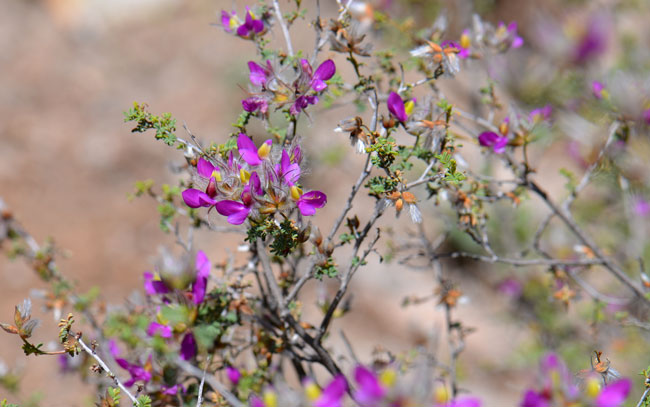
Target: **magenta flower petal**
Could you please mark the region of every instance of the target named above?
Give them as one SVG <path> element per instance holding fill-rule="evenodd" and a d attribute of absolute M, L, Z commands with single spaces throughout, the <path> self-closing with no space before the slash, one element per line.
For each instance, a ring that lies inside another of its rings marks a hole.
<path fill-rule="evenodd" d="M 327 202 L 327 197 L 323 192 L 319 191 L 311 191 L 302 195 L 296 203 L 300 211 L 303 216 L 311 216 L 315 214 L 317 208 L 322 208 Z"/>
<path fill-rule="evenodd" d="M 406 121 L 408 117 L 406 113 L 404 103 L 401 97 L 395 92 L 391 92 L 388 98 L 387 103 L 388 109 L 396 118 L 402 122 Z"/>
<path fill-rule="evenodd" d="M 157 334 L 163 338 L 168 338 L 172 337 L 172 332 L 171 327 L 155 322 L 151 322 L 147 329 L 147 334 L 150 336 L 154 336 Z"/>
<path fill-rule="evenodd" d="M 320 65 L 316 70 L 312 78 L 311 86 L 313 90 L 319 92 L 327 88 L 325 81 L 329 80 L 334 74 L 336 70 L 334 62 L 330 58 L 322 63 Z"/>
<path fill-rule="evenodd" d="M 366 406 L 371 407 L 376 405 L 381 400 L 385 393 L 385 389 L 382 388 L 375 374 L 371 371 L 363 366 L 358 366 L 355 368 L 354 375 L 355 379 L 358 384 L 358 387 L 354 395 L 355 400 L 362 406 Z"/>
<path fill-rule="evenodd" d="M 238 137 L 237 144 L 238 150 L 241 156 L 249 165 L 254 166 L 259 165 L 262 161 L 258 154 L 258 149 L 250 138 L 244 133 L 240 133 Z"/>
<path fill-rule="evenodd" d="M 253 407 L 265 407 L 265 405 L 263 401 L 258 397 L 254 396 L 252 396 L 250 402 L 250 406 Z"/>
<path fill-rule="evenodd" d="M 322 392 L 319 398 L 312 404 L 316 407 L 342 407 L 342 400 L 347 390 L 347 383 L 345 377 L 342 375 L 337 375 L 328 385 Z"/>
<path fill-rule="evenodd" d="M 278 172 L 279 176 L 284 179 L 284 182 L 289 185 L 293 185 L 299 180 L 301 172 L 300 168 L 298 164 L 292 164 L 289 154 L 283 149 Z"/>
<path fill-rule="evenodd" d="M 600 99 L 602 99 L 602 92 L 604 89 L 604 84 L 601 84 L 603 83 L 597 81 L 593 81 L 592 84 L 592 92 L 595 98 Z"/>
<path fill-rule="evenodd" d="M 196 258 L 195 265 L 197 272 L 196 278 L 194 283 L 192 287 L 193 299 L 194 303 L 198 305 L 202 303 L 205 297 L 207 282 L 210 272 L 210 262 L 209 260 L 203 251 L 198 251 Z"/>
<path fill-rule="evenodd" d="M 492 147 L 495 153 L 500 154 L 504 152 L 506 147 L 508 143 L 508 138 L 504 136 L 500 136 L 493 132 L 484 132 L 479 135 L 478 139 L 481 146 L 488 147 Z"/>
<path fill-rule="evenodd" d="M 180 355 L 183 360 L 191 360 L 196 355 L 197 351 L 197 345 L 193 334 L 189 331 L 184 337 L 181 343 Z"/>
<path fill-rule="evenodd" d="M 235 201 L 229 200 L 225 200 L 216 203 L 215 207 L 220 214 L 226 216 L 228 222 L 234 225 L 238 225 L 243 223 L 246 219 L 251 209 L 242 203 Z"/>
<path fill-rule="evenodd" d="M 595 407 L 620 407 L 627 397 L 630 391 L 632 383 L 630 379 L 624 378 L 614 382 L 603 389 L 596 399 Z"/>
<path fill-rule="evenodd" d="M 217 172 L 219 170 L 209 162 L 202 157 L 200 157 L 197 164 L 197 170 L 198 174 L 204 178 L 209 179 L 212 175 L 212 174 L 216 168 Z"/>
<path fill-rule="evenodd" d="M 227 367 L 226 368 L 226 374 L 228 378 L 232 383 L 236 385 L 241 377 L 241 374 L 238 369 L 237 369 L 233 367 L 229 366 Z"/>
<path fill-rule="evenodd" d="M 266 99 L 256 96 L 251 96 L 251 97 L 244 99 L 241 101 L 243 109 L 249 113 L 253 113 L 259 110 L 262 114 L 266 114 L 268 111 L 268 103 Z"/>
<path fill-rule="evenodd" d="M 301 67 L 303 72 L 311 78 L 313 75 L 312 67 L 309 62 L 305 59 L 301 59 L 300 61 Z"/>
<path fill-rule="evenodd" d="M 144 280 L 144 286 L 145 292 L 149 295 L 164 294 L 169 292 L 169 288 L 162 281 L 158 280 L 154 280 L 154 275 L 150 272 L 146 272 L 143 274 Z"/>
<path fill-rule="evenodd" d="M 264 195 L 264 191 L 262 188 L 260 178 L 258 174 L 255 171 L 251 173 L 251 178 L 250 176 L 249 184 L 252 188 L 251 189 L 255 194 L 260 196 Z"/>
<path fill-rule="evenodd" d="M 248 61 L 248 66 L 250 71 L 249 78 L 252 84 L 259 86 L 264 86 L 267 81 L 267 73 L 263 67 L 252 61 Z"/>
<path fill-rule="evenodd" d="M 519 407 L 549 407 L 550 405 L 548 398 L 544 395 L 536 392 L 533 390 L 528 390 L 525 394 L 523 399 Z"/>
<path fill-rule="evenodd" d="M 231 17 L 236 15 L 237 14 L 233 11 L 232 13 L 229 13 L 222 9 L 221 14 L 221 22 L 223 27 L 226 32 L 232 32 L 232 30 L 230 26 L 230 23 Z"/>
<path fill-rule="evenodd" d="M 134 364 L 130 363 L 124 359 L 120 358 L 116 358 L 116 363 L 123 369 L 128 371 L 131 376 L 130 380 L 124 382 L 124 385 L 128 387 L 132 386 L 136 381 L 142 381 L 146 383 L 150 381 L 152 376 L 150 372 L 144 369 L 144 367 Z"/>
<path fill-rule="evenodd" d="M 182 192 L 182 197 L 187 206 L 192 208 L 207 207 L 213 206 L 217 202 L 204 192 L 196 189 L 190 188 Z"/>

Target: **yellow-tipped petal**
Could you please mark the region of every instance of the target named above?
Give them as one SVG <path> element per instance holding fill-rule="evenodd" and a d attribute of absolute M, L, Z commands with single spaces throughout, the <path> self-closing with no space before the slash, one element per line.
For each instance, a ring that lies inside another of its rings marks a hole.
<path fill-rule="evenodd" d="M 276 103 L 280 103 L 284 102 L 288 100 L 288 96 L 286 94 L 278 92 L 276 92 L 274 100 Z"/>
<path fill-rule="evenodd" d="M 306 397 L 311 401 L 313 401 L 319 398 L 321 393 L 321 391 L 319 387 L 313 382 L 309 382 L 304 389 Z"/>
<path fill-rule="evenodd" d="M 587 379 L 585 388 L 585 392 L 589 397 L 593 398 L 597 397 L 600 392 L 601 388 L 600 381 L 597 377 L 592 376 Z"/>
<path fill-rule="evenodd" d="M 440 385 L 435 388 L 434 392 L 434 396 L 435 402 L 439 404 L 443 404 L 447 402 L 449 399 L 449 393 L 444 385 Z"/>
<path fill-rule="evenodd" d="M 470 37 L 466 34 L 462 34 L 460 38 L 460 46 L 463 48 L 469 48 L 471 45 Z"/>
<path fill-rule="evenodd" d="M 247 184 L 249 181 L 251 174 L 247 171 L 243 169 L 240 169 L 240 180 L 241 180 L 243 184 Z"/>
<path fill-rule="evenodd" d="M 502 135 L 507 135 L 509 128 L 509 127 L 508 123 L 504 121 L 504 122 L 501 123 L 499 127 L 499 130 Z"/>
<path fill-rule="evenodd" d="M 379 379 L 381 383 L 387 387 L 392 387 L 394 384 L 396 380 L 397 375 L 395 370 L 391 369 L 385 369 L 380 375 Z"/>
<path fill-rule="evenodd" d="M 222 181 L 222 177 L 221 176 L 220 171 L 216 170 L 214 170 L 211 175 L 213 177 L 214 177 L 217 182 L 221 182 Z"/>
<path fill-rule="evenodd" d="M 409 101 L 405 103 L 404 108 L 405 106 L 405 111 L 407 115 L 411 115 L 414 109 L 415 104 L 413 100 L 409 100 Z"/>
<path fill-rule="evenodd" d="M 269 390 L 270 391 L 266 391 L 263 395 L 263 399 L 265 406 L 266 407 L 277 407 L 278 402 L 276 393 L 273 392 Z"/>
<path fill-rule="evenodd" d="M 239 23 L 236 17 L 232 16 L 229 20 L 229 26 L 231 30 L 238 28 L 239 24 Z"/>
<path fill-rule="evenodd" d="M 271 150 L 271 148 L 269 144 L 265 142 L 259 147 L 258 152 L 258 156 L 263 159 L 264 158 L 266 158 L 269 154 Z"/>
<path fill-rule="evenodd" d="M 292 199 L 297 200 L 299 200 L 302 195 L 302 190 L 296 186 L 291 186 L 290 191 Z"/>

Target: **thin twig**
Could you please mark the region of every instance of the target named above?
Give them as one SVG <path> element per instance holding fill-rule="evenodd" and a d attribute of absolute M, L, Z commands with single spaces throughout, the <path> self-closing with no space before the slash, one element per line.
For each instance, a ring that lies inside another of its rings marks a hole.
<path fill-rule="evenodd" d="M 273 4 L 277 19 L 280 25 L 286 42 L 287 47 L 287 51 L 290 57 L 294 56 L 293 48 L 292 45 L 289 31 L 279 6 L 278 0 L 273 0 Z"/>
<path fill-rule="evenodd" d="M 189 374 L 197 378 L 204 378 L 207 383 L 222 396 L 230 403 L 232 407 L 246 407 L 239 399 L 228 390 L 225 385 L 220 382 L 212 375 L 205 375 L 203 370 L 196 367 L 190 363 L 180 358 L 176 359 L 176 365 Z"/>

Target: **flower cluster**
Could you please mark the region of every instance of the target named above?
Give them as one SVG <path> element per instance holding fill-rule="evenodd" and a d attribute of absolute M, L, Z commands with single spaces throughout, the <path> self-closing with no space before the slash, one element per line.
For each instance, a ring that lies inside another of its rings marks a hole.
<path fill-rule="evenodd" d="M 242 106 L 247 112 L 254 113 L 259 111 L 263 115 L 267 115 L 269 104 L 276 103 L 279 108 L 290 103 L 289 111 L 292 115 L 296 116 L 310 105 L 315 105 L 319 100 L 319 95 L 329 87 L 326 82 L 334 76 L 336 69 L 334 62 L 329 59 L 321 63 L 314 71 L 310 63 L 305 59 L 301 59 L 299 65 L 295 68 L 291 66 L 280 66 L 275 68 L 269 59 L 263 67 L 252 60 L 247 63 L 250 73 L 249 78 L 251 83 L 250 90 L 250 96 L 242 101 Z"/>
<path fill-rule="evenodd" d="M 631 382 L 628 378 L 619 379 L 610 383 L 605 383 L 605 377 L 596 370 L 588 374 L 580 388 L 575 382 L 564 362 L 555 354 L 551 353 L 542 358 L 540 369 L 540 388 L 527 390 L 520 405 L 522 407 L 549 407 L 558 405 L 592 407 L 620 407 L 627 397 L 631 388 Z"/>
<path fill-rule="evenodd" d="M 235 11 L 228 12 L 222 9 L 221 18 L 222 26 L 226 32 L 234 32 L 239 36 L 243 38 L 252 38 L 253 36 L 262 34 L 265 30 L 265 25 L 262 19 L 258 19 L 253 13 L 247 5 L 245 20 L 241 21 L 237 16 Z"/>
<path fill-rule="evenodd" d="M 298 183 L 301 173 L 300 165 L 302 158 L 301 148 L 296 144 L 290 150 L 273 148 L 272 140 L 267 140 L 258 148 L 248 136 L 240 133 L 237 140 L 238 159 L 231 150 L 227 161 L 214 157 L 214 163 L 202 157 L 197 162 L 195 185 L 203 185 L 203 190 L 192 188 L 187 189 L 181 193 L 185 203 L 192 208 L 206 207 L 210 208 L 214 207 L 221 215 L 226 216 L 229 223 L 236 225 L 244 223 L 249 217 L 259 218 L 279 212 L 287 212 L 296 207 L 304 217 L 314 215 L 317 209 L 323 207 L 327 201 L 326 195 L 320 191 L 303 192 Z"/>
<path fill-rule="evenodd" d="M 428 375 L 414 375 L 413 380 L 407 381 L 394 368 L 388 368 L 377 374 L 366 367 L 359 365 L 353 371 L 354 383 L 354 390 L 350 392 L 355 404 L 362 407 L 425 406 L 438 407 L 481 407 L 481 401 L 476 397 L 462 396 L 452 398 L 444 385 L 438 385 L 433 392 L 429 390 L 432 386 L 422 381 L 429 379 Z M 307 406 L 318 407 L 342 407 L 350 389 L 346 379 L 342 374 L 333 378 L 322 390 L 313 380 L 307 379 L 303 382 L 303 394 L 290 394 L 286 388 L 281 391 L 271 388 L 267 389 L 260 397 L 252 396 L 250 403 L 251 407 Z"/>

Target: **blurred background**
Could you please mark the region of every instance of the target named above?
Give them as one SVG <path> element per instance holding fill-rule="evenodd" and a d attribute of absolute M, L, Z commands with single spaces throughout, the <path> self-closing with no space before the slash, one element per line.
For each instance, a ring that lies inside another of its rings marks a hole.
<path fill-rule="evenodd" d="M 153 179 L 157 185 L 177 182 L 169 166 L 183 161 L 179 153 L 154 140 L 150 134 L 130 134 L 131 124 L 123 124 L 123 113 L 135 101 L 148 103 L 152 112 L 170 112 L 202 141 L 224 142 L 239 111 L 247 78 L 246 61 L 254 57 L 254 45 L 225 34 L 218 24 L 221 8 L 243 10 L 244 2 L 193 0 L 3 0 L 0 11 L 0 196 L 39 242 L 53 236 L 60 254 L 58 265 L 84 292 L 98 285 L 107 304 L 120 304 L 142 286 L 142 272 L 150 268 L 159 245 L 174 246 L 174 237 L 160 232 L 156 203 L 149 198 L 127 199 L 136 180 Z M 476 12 L 492 23 L 517 21 L 526 45 L 501 66 L 497 60 L 491 73 L 504 87 L 503 97 L 529 110 L 547 104 L 569 109 L 590 80 L 608 78 L 613 99 L 624 100 L 631 115 L 642 108 L 648 63 L 648 9 L 646 1 L 380 0 L 371 5 L 420 31 L 430 26 L 443 9 L 448 14 L 450 38 L 457 38 Z M 596 332 L 586 321 L 593 308 L 573 306 L 563 321 L 540 321 L 537 314 L 514 313 L 512 298 L 531 285 L 518 275 L 530 270 L 499 270 L 487 277 L 492 268 L 478 262 L 454 262 L 454 278 L 472 301 L 459 307 L 459 318 L 478 331 L 469 336 L 461 361 L 462 386 L 485 400 L 485 406 L 517 405 L 523 390 L 533 379 L 536 360 L 546 342 L 538 338 L 548 332 L 574 338 L 564 355 L 576 355 L 572 367 L 588 368 L 590 347 L 603 346 L 622 374 L 633 377 L 650 362 L 638 356 L 648 347 L 644 337 L 631 333 L 618 343 L 612 339 L 623 332 Z M 376 345 L 399 352 L 430 342 L 431 332 L 443 328 L 443 319 L 433 303 L 405 308 L 399 306 L 405 296 L 429 296 L 435 287 L 433 276 L 375 262 L 357 276 L 353 312 L 337 323 L 348 334 L 360 356 L 368 357 Z M 55 358 L 22 357 L 18 338 L 0 334 L 0 369 L 22 377 L 19 388 L 5 380 L 0 396 L 25 406 L 89 406 L 95 402 L 94 387 L 75 376 L 62 376 Z M 349 115 L 340 107 L 299 128 L 307 146 L 311 175 L 328 195 L 330 202 L 314 222 L 326 226 L 340 210 L 336 199 L 346 196 L 364 161 L 349 148 L 347 136 L 333 132 L 334 122 Z M 559 116 L 553 130 L 564 138 L 550 136 L 537 151 L 538 178 L 552 191 L 561 195 L 566 180 L 559 172 L 560 166 L 581 173 L 580 157 L 588 161 L 593 144 L 607 133 L 604 119 L 580 105 L 572 113 Z M 37 296 L 40 282 L 25 263 L 0 260 L 0 321 L 11 320 L 14 305 L 27 296 Z M 451 101 L 472 108 L 481 79 L 473 70 L 442 84 Z M 647 186 L 648 140 L 637 143 L 630 164 L 639 186 Z M 237 241 L 201 234 L 198 240 L 213 260 L 235 248 Z M 294 28 L 294 49 L 312 49 L 314 36 L 307 25 L 313 14 Z M 55 336 L 55 322 L 34 300 L 35 315 L 45 321 L 35 338 L 45 341 Z M 636 228 L 638 254 L 645 254 L 646 218 L 640 213 Z M 519 217 L 530 222 L 541 219 L 537 203 L 522 207 Z M 333 16 L 338 9 L 334 0 L 321 0 L 323 17 Z M 327 49 L 320 57 L 336 57 L 344 77 L 350 68 Z M 424 216 L 434 216 L 438 208 L 423 208 Z M 279 31 L 273 40 L 283 47 Z M 333 346 L 340 346 L 338 335 L 333 335 Z M 550 301 L 548 292 L 539 298 Z"/>

